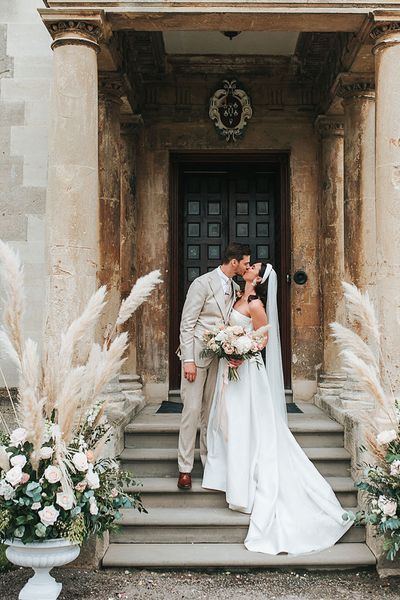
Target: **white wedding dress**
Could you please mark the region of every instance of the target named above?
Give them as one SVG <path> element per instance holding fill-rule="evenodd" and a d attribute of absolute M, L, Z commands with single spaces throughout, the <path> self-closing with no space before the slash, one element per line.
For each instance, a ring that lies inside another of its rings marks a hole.
<path fill-rule="evenodd" d="M 221 395 L 227 361 L 220 361 L 216 387 L 210 413 L 207 436 L 208 453 L 203 478 L 202 487 L 224 491 L 230 508 L 251 514 L 249 530 L 244 543 L 248 550 L 272 554 L 287 553 L 296 555 L 326 549 L 343 536 L 352 523 L 341 518 L 344 512 L 330 486 L 310 461 L 296 441 L 282 417 L 274 407 L 266 370 L 258 367 L 256 361 L 252 360 L 243 362 L 239 369 L 240 380 L 226 383 L 224 393 Z M 231 318 L 231 324 L 244 326 L 248 331 L 252 330 L 251 319 L 234 309 Z M 221 418 L 224 422 L 221 428 Z"/>

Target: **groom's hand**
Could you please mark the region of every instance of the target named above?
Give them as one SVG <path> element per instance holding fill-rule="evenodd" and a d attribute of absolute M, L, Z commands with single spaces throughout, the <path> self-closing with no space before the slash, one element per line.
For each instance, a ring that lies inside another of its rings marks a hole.
<path fill-rule="evenodd" d="M 229 366 L 232 366 L 233 368 L 237 368 L 245 361 L 238 359 L 230 359 L 229 364 Z"/>
<path fill-rule="evenodd" d="M 185 380 L 186 378 L 188 382 L 194 382 L 196 378 L 197 373 L 197 369 L 195 363 L 193 362 L 185 362 L 184 365 L 184 374 Z"/>

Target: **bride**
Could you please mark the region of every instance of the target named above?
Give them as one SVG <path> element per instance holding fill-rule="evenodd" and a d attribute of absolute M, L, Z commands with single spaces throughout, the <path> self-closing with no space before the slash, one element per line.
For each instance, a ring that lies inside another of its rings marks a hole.
<path fill-rule="evenodd" d="M 240 381 L 225 382 L 226 361 L 221 360 L 208 424 L 207 439 L 208 451 L 202 487 L 224 491 L 230 509 L 250 514 L 250 525 L 244 544 L 248 550 L 270 554 L 289 553 L 294 555 L 327 549 L 343 536 L 353 522 L 343 519 L 343 510 L 328 483 L 309 460 L 288 428 L 284 390 L 276 299 L 277 277 L 270 264 L 256 263 L 243 276 L 245 283 L 244 293 L 232 310 L 230 324 L 243 326 L 248 332 L 261 327 L 270 320 L 266 350 L 266 367 L 259 367 L 255 359 L 243 361 L 238 370 Z"/>

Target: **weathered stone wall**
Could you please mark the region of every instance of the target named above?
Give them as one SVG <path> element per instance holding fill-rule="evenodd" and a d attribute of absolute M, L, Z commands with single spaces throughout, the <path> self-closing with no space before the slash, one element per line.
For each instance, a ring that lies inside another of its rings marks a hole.
<path fill-rule="evenodd" d="M 44 224 L 47 175 L 47 135 L 52 57 L 48 35 L 35 8 L 43 6 L 41 0 L 2 0 L 0 10 L 0 214 L 0 238 L 10 243 L 18 251 L 24 263 L 27 298 L 26 333 L 38 341 L 41 337 L 44 301 Z M 3 359 L 7 381 L 11 386 L 16 384 L 16 373 Z"/>
<path fill-rule="evenodd" d="M 203 116 L 199 116 L 200 111 L 172 110 L 169 120 L 164 109 L 158 116 L 155 112 L 144 117 L 145 125 L 141 128 L 137 150 L 137 267 L 141 274 L 155 268 L 168 269 L 169 201 L 169 156 L 171 152 L 200 151 L 219 151 L 280 150 L 290 150 L 292 270 L 304 269 L 310 278 L 305 286 L 292 285 L 292 383 L 296 399 L 311 399 L 316 387 L 316 370 L 321 361 L 320 316 L 318 281 L 318 177 L 317 151 L 318 143 L 311 117 L 290 113 L 273 113 L 255 104 L 254 116 L 247 129 L 245 137 L 232 147 L 218 137 L 213 124 L 206 116 L 207 96 L 204 95 Z M 164 285 L 142 311 L 137 326 L 138 371 L 143 377 L 149 394 L 155 396 L 165 395 L 168 387 L 168 332 L 170 295 L 174 292 Z"/>

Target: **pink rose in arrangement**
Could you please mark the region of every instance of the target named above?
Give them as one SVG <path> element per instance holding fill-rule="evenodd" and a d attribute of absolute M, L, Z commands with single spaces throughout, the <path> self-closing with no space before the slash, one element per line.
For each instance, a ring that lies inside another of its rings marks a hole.
<path fill-rule="evenodd" d="M 84 492 L 87 486 L 87 484 L 86 480 L 82 480 L 84 481 L 79 482 L 75 485 L 75 489 L 79 492 Z"/>
<path fill-rule="evenodd" d="M 21 483 L 23 485 L 29 481 L 30 477 L 31 476 L 27 473 L 23 472 L 22 475 L 20 484 Z"/>
<path fill-rule="evenodd" d="M 38 512 L 38 514 L 42 523 L 47 527 L 48 526 L 54 525 L 54 524 L 57 520 L 59 515 L 59 511 L 52 505 L 51 506 L 47 506 L 42 509 L 42 510 Z"/>

